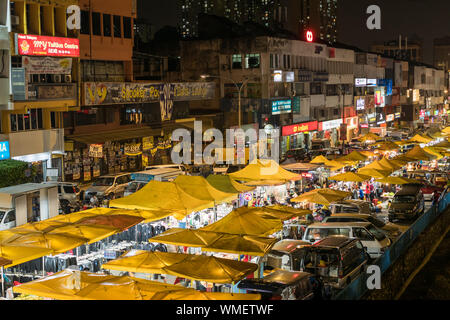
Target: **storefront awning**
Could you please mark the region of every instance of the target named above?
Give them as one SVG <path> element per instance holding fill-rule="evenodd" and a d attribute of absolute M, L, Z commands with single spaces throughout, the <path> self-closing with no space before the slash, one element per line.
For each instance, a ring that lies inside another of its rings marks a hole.
<path fill-rule="evenodd" d="M 250 274 L 257 270 L 258 266 L 253 263 L 239 261 L 211 256 L 165 252 L 152 252 L 140 250 L 131 250 L 117 259 L 102 265 L 102 269 L 143 273 L 162 274 L 166 274 L 189 279 L 217 283 L 233 283 L 241 280 Z"/>
<path fill-rule="evenodd" d="M 74 140 L 86 144 L 102 144 L 108 141 L 118 141 L 130 139 L 134 139 L 149 136 L 161 136 L 161 129 L 154 129 L 147 127 L 145 128 L 134 129 L 124 130 L 118 130 L 105 132 L 101 132 L 92 134 L 72 135 L 67 136 L 67 140 Z"/>

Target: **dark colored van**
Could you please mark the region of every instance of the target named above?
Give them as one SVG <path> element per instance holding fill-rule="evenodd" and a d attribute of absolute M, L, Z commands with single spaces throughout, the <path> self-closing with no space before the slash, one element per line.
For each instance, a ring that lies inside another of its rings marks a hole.
<path fill-rule="evenodd" d="M 421 192 L 422 185 L 414 184 L 406 184 L 408 185 L 403 185 L 402 189 L 395 194 L 389 207 L 388 218 L 390 223 L 397 219 L 402 220 L 408 220 L 415 219 L 424 212 L 424 197 L 422 191 Z"/>
<path fill-rule="evenodd" d="M 282 270 L 278 270 L 261 279 L 243 279 L 238 285 L 239 289 L 247 290 L 247 293 L 256 293 L 261 294 L 263 300 L 311 300 L 315 298 L 320 298 L 321 294 L 321 283 L 313 275 L 308 273 Z"/>

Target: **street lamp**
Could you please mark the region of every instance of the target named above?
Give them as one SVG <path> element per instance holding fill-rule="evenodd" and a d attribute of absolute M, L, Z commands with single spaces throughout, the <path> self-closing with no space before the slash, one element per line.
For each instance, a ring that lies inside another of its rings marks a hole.
<path fill-rule="evenodd" d="M 205 74 L 200 76 L 203 79 L 212 78 L 216 78 L 220 79 L 229 80 L 235 85 L 238 91 L 238 120 L 239 128 L 241 128 L 241 96 L 242 88 L 247 84 L 250 79 L 248 78 L 239 86 L 233 79 L 226 77 L 217 76 Z"/>

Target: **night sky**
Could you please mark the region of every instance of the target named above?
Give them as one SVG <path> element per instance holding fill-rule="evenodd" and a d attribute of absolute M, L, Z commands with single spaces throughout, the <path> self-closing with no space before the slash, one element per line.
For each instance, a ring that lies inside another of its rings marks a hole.
<path fill-rule="evenodd" d="M 338 23 L 338 41 L 344 43 L 357 46 L 364 50 L 368 50 L 371 43 L 375 41 L 384 41 L 398 39 L 399 35 L 411 37 L 414 33 L 424 40 L 424 62 L 432 64 L 433 60 L 433 38 L 445 36 L 450 36 L 450 0 L 339 0 Z M 142 0 L 143 15 L 153 23 L 155 32 L 165 25 L 177 26 L 176 0 Z M 366 12 L 367 7 L 373 4 L 379 5 L 381 9 L 381 30 L 367 30 L 366 21 L 369 16 Z"/>

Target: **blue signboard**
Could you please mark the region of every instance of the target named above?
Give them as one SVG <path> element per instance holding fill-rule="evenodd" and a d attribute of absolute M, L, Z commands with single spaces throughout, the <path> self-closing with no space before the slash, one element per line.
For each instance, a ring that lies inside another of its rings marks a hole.
<path fill-rule="evenodd" d="M 3 141 L 1 142 L 0 143 L 0 160 L 5 160 L 10 158 L 10 154 L 9 141 Z"/>
<path fill-rule="evenodd" d="M 280 100 L 272 101 L 272 114 L 275 115 L 279 114 L 290 113 L 292 109 L 292 103 L 291 99 L 287 100 Z"/>
<path fill-rule="evenodd" d="M 154 179 L 154 175 L 142 173 L 132 173 L 131 175 L 131 179 L 134 181 L 148 182 Z"/>
<path fill-rule="evenodd" d="M 382 86 L 386 87 L 386 96 L 388 96 L 392 95 L 393 83 L 392 79 L 379 79 L 378 82 L 378 86 Z"/>
<path fill-rule="evenodd" d="M 11 71 L 11 81 L 12 85 L 13 99 L 16 101 L 22 101 L 26 100 L 27 86 L 25 68 L 12 68 Z"/>

